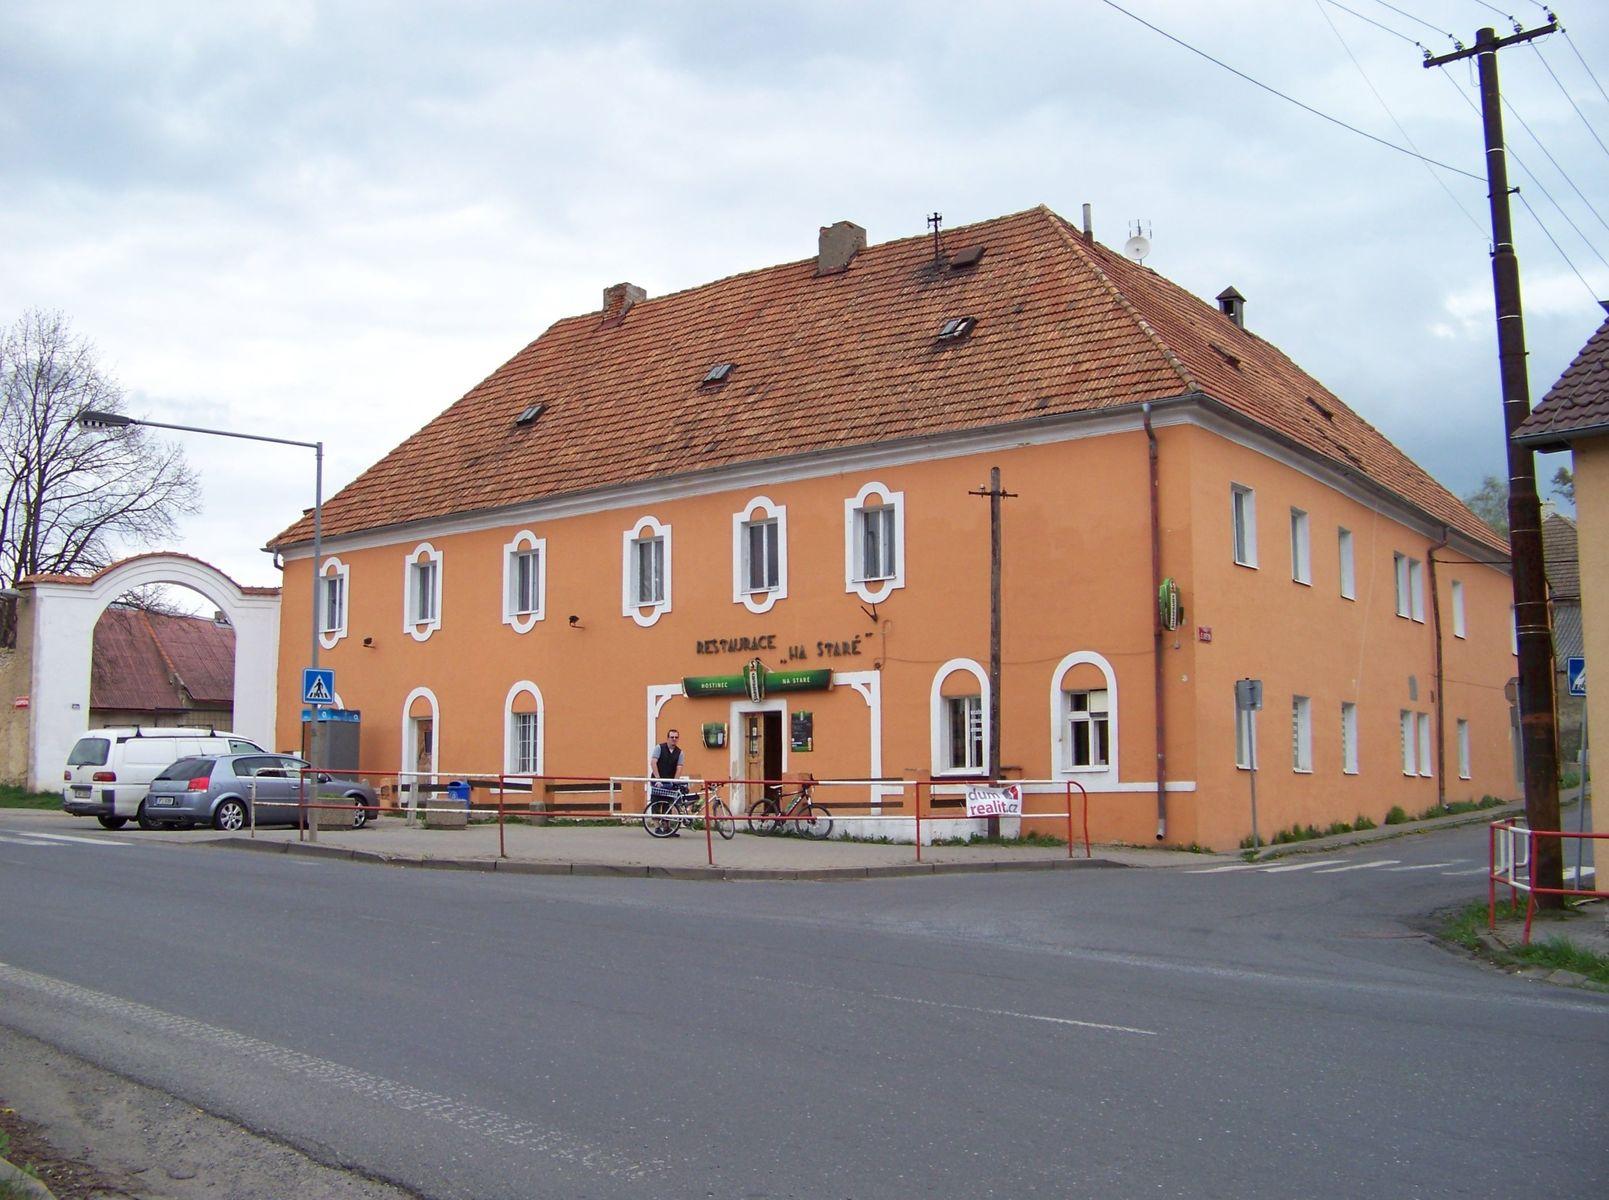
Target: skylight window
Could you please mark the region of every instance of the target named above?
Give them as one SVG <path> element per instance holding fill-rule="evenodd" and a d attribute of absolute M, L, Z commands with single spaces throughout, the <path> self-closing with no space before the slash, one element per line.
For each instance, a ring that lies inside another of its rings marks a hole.
<path fill-rule="evenodd" d="M 709 368 L 702 381 L 702 385 L 709 386 L 724 383 L 734 369 L 735 364 L 730 362 L 718 362 Z"/>
<path fill-rule="evenodd" d="M 515 419 L 516 426 L 529 426 L 538 418 L 545 409 L 545 404 L 537 403 L 524 408 Z"/>
<path fill-rule="evenodd" d="M 948 318 L 942 325 L 938 334 L 938 341 L 958 341 L 967 337 L 976 325 L 976 319 L 972 317 Z"/>

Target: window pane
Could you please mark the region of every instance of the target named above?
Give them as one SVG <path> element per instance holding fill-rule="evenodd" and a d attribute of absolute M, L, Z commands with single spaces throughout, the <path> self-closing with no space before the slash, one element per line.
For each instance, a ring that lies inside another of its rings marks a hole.
<path fill-rule="evenodd" d="M 636 602 L 641 605 L 658 604 L 663 602 L 663 556 L 664 544 L 662 538 L 650 538 L 636 541 Z"/>

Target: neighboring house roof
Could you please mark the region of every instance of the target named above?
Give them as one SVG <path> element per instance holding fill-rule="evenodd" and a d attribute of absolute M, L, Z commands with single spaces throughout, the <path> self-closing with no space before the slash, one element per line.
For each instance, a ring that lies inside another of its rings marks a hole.
<path fill-rule="evenodd" d="M 1550 513 L 1543 520 L 1542 531 L 1545 571 L 1550 594 L 1554 600 L 1580 598 L 1580 587 L 1576 524 L 1573 520 L 1559 513 Z"/>
<path fill-rule="evenodd" d="M 1542 451 L 1567 449 L 1571 442 L 1581 437 L 1609 434 L 1609 320 L 1605 320 L 1584 346 L 1570 365 L 1515 432 L 1514 440 Z"/>
<path fill-rule="evenodd" d="M 195 707 L 228 707 L 233 703 L 235 631 L 206 618 L 159 615 L 136 609 L 113 607 L 103 613 L 95 628 L 91 668 L 91 707 L 155 711 L 188 709 Z"/>
<path fill-rule="evenodd" d="M 1584 640 L 1580 603 L 1577 599 L 1560 603 L 1556 602 L 1552 608 L 1553 642 L 1557 670 L 1563 671 L 1566 667 L 1565 658 L 1584 656 Z"/>
<path fill-rule="evenodd" d="M 1081 234 L 1049 209 L 1040 208 L 944 232 L 947 253 L 981 245 L 983 258 L 964 270 L 939 268 L 926 235 L 869 246 L 838 273 L 818 275 L 815 258 L 741 274 L 631 306 L 621 319 L 593 313 L 562 320 L 324 504 L 322 526 L 327 537 L 729 466 L 1122 408 L 1150 400 L 1205 396 L 1353 475 L 1364 475 L 1438 522 L 1506 555 L 1507 543 L 1365 421 L 1278 350 L 1192 294 Z M 936 338 L 943 321 L 976 317 L 970 336 L 948 342 Z M 305 516 L 271 543 L 278 547 L 310 540 L 312 522 Z M 723 383 L 700 386 L 711 365 L 736 364 Z M 523 426 L 514 419 L 535 404 L 543 411 Z"/>

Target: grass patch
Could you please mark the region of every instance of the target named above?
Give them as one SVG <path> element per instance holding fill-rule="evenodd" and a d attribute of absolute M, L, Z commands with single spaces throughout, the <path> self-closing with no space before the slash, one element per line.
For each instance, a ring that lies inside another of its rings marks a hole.
<path fill-rule="evenodd" d="M 60 793 L 40 792 L 29 792 L 22 788 L 10 785 L 0 785 L 0 808 L 53 809 L 59 809 L 63 805 Z"/>
<path fill-rule="evenodd" d="M 1487 905 L 1485 901 L 1475 901 L 1451 912 L 1439 930 L 1444 939 L 1507 967 L 1536 967 L 1572 971 L 1601 986 L 1609 986 L 1609 956 L 1584 949 L 1555 934 L 1522 946 L 1501 949 L 1488 946 L 1480 938 L 1487 928 Z M 1563 914 L 1540 909 L 1533 918 L 1533 939 L 1539 926 L 1579 918 L 1568 908 Z M 1524 921 L 1526 904 L 1501 900 L 1496 907 L 1496 919 Z"/>
<path fill-rule="evenodd" d="M 968 837 L 957 837 L 938 839 L 933 839 L 930 844 L 934 846 L 970 846 L 985 845 L 1018 848 L 1034 847 L 1047 848 L 1064 848 L 1067 840 L 1038 832 L 1031 832 L 1015 837 L 1009 837 L 998 835 L 974 834 Z"/>

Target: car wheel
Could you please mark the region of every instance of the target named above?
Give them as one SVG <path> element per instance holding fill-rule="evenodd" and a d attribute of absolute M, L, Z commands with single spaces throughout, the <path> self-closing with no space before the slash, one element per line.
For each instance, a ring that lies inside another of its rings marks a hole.
<path fill-rule="evenodd" d="M 246 824 L 246 809 L 244 803 L 237 799 L 230 798 L 222 801 L 214 812 L 213 827 L 221 831 L 239 831 Z"/>
<path fill-rule="evenodd" d="M 137 810 L 136 821 L 140 829 L 150 831 L 162 828 L 161 824 L 148 817 L 146 811 L 146 804 L 142 801 Z"/>
<path fill-rule="evenodd" d="M 104 828 L 111 830 L 115 830 L 123 828 L 127 823 L 127 818 L 115 816 L 100 815 L 96 818 Z"/>
<path fill-rule="evenodd" d="M 368 810 L 361 797 L 348 797 L 356 802 L 353 810 L 352 829 L 362 829 L 368 821 Z"/>

